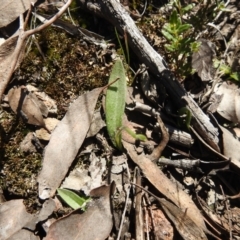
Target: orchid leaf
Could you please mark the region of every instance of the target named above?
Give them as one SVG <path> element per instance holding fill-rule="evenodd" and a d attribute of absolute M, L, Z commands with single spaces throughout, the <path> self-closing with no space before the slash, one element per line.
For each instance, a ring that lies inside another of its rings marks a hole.
<path fill-rule="evenodd" d="M 121 60 L 117 60 L 113 66 L 112 71 L 110 75 L 109 82 L 110 83 L 119 78 L 119 80 L 115 82 L 111 85 L 108 88 L 106 96 L 106 124 L 108 133 L 110 138 L 113 143 L 117 148 L 122 149 L 121 142 L 121 135 L 118 134 L 119 130 L 122 126 L 122 120 L 124 113 L 125 106 L 126 88 L 126 79 L 125 70 L 123 64 Z"/>

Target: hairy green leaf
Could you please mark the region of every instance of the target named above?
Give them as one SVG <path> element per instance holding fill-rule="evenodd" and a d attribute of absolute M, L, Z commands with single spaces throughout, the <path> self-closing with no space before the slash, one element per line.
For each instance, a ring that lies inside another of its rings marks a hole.
<path fill-rule="evenodd" d="M 172 34 L 170 34 L 168 30 L 166 29 L 168 28 L 163 28 L 165 29 L 161 29 L 163 30 L 161 31 L 165 38 L 169 40 L 170 42 L 170 40 L 174 40 L 174 36 L 173 38 Z"/>
<path fill-rule="evenodd" d="M 106 120 L 107 130 L 111 140 L 115 146 L 121 149 L 121 135 L 117 134 L 119 129 L 122 127 L 122 120 L 124 113 L 125 106 L 126 88 L 126 79 L 125 70 L 123 64 L 121 60 L 117 60 L 114 65 L 112 69 L 112 71 L 110 75 L 109 82 L 110 83 L 118 78 L 120 79 L 108 87 L 107 93 L 106 96 Z"/>
<path fill-rule="evenodd" d="M 240 81 L 240 73 L 238 72 L 232 72 L 234 73 L 230 74 L 230 78 L 231 78 L 237 81 Z"/>
<path fill-rule="evenodd" d="M 177 27 L 181 24 L 181 20 L 178 15 L 176 10 L 173 10 L 173 11 L 170 17 L 169 21 L 171 25 L 175 25 Z"/>
<path fill-rule="evenodd" d="M 75 209 L 82 208 L 80 209 L 85 210 L 85 208 L 88 201 L 89 203 L 90 198 L 89 197 L 81 196 L 78 195 L 72 191 L 65 189 L 57 189 L 57 191 L 59 195 L 64 201 L 67 204 L 75 210 Z"/>
<path fill-rule="evenodd" d="M 180 34 L 185 32 L 193 26 L 190 24 L 182 24 L 184 25 L 180 25 L 177 30 L 178 30 L 178 34 Z"/>

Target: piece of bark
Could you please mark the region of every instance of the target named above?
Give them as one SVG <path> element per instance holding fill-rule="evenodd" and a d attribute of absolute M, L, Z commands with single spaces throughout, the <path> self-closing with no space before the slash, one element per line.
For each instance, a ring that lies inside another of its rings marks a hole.
<path fill-rule="evenodd" d="M 181 85 L 175 78 L 171 72 L 167 67 L 166 63 L 162 57 L 154 50 L 143 36 L 136 26 L 134 22 L 122 5 L 118 1 L 112 0 L 97 0 L 95 4 L 85 0 L 80 0 L 80 5 L 84 8 L 106 19 L 112 23 L 121 33 L 125 32 L 128 36 L 129 44 L 139 58 L 159 80 L 164 86 L 166 88 L 169 95 L 173 100 L 175 105 L 179 108 L 183 107 L 187 105 L 192 114 L 194 118 L 193 125 L 196 130 L 208 144 L 212 146 L 215 150 L 220 151 L 218 146 L 219 140 L 218 135 L 218 131 L 212 124 L 209 119 L 198 106 L 192 98 L 187 93 Z"/>

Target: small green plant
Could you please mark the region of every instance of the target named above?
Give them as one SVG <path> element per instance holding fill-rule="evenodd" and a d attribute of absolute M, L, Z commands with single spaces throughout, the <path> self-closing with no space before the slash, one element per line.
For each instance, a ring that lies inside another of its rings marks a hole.
<path fill-rule="evenodd" d="M 165 49 L 169 52 L 176 69 L 177 74 L 181 77 L 186 76 L 193 72 L 191 66 L 190 61 L 187 61 L 188 57 L 192 55 L 192 53 L 198 51 L 199 47 L 201 43 L 195 40 L 197 34 L 201 32 L 206 24 L 214 19 L 220 11 L 225 11 L 225 7 L 224 2 L 218 0 L 214 1 L 206 0 L 208 1 L 198 1 L 200 6 L 197 11 L 198 12 L 193 12 L 192 10 L 194 6 L 193 4 L 189 4 L 183 7 L 180 0 L 171 0 L 170 5 L 174 8 L 169 18 L 169 22 L 165 23 L 161 31 L 163 35 L 167 40 L 167 44 L 165 44 Z"/>
<path fill-rule="evenodd" d="M 234 72 L 231 67 L 225 64 L 218 60 L 214 60 L 214 67 L 217 68 L 218 68 L 219 73 L 225 77 L 226 77 L 226 79 L 235 81 L 240 82 L 240 72 Z"/>
<path fill-rule="evenodd" d="M 114 146 L 121 150 L 122 150 L 122 141 L 121 143 L 122 135 L 122 131 L 125 130 L 129 134 L 136 139 L 141 141 L 145 141 L 146 137 L 141 134 L 137 134 L 132 131 L 127 127 L 123 126 L 122 120 L 124 116 L 125 106 L 125 101 L 127 89 L 126 80 L 126 75 L 124 67 L 122 62 L 119 58 L 113 66 L 112 70 L 110 75 L 109 82 L 110 83 L 117 79 L 119 79 L 109 86 L 107 91 L 106 98 L 106 123 L 108 134 Z"/>
<path fill-rule="evenodd" d="M 199 43 L 195 41 L 195 40 L 191 35 L 192 29 L 192 25 L 187 23 L 183 23 L 181 18 L 176 9 L 175 8 L 171 14 L 169 21 L 169 22 L 164 25 L 162 31 L 161 31 L 163 35 L 167 40 L 168 42 L 165 46 L 166 50 L 170 52 L 171 52 L 172 57 L 177 69 L 176 69 L 179 73 L 181 75 L 186 75 L 191 72 L 191 66 L 186 63 L 186 59 L 192 52 L 197 50 L 199 46 Z"/>
<path fill-rule="evenodd" d="M 108 88 L 106 95 L 106 120 L 107 130 L 109 135 L 112 142 L 117 148 L 121 150 L 122 149 L 121 140 L 121 134 L 116 135 L 117 131 L 122 127 L 122 121 L 124 114 L 125 107 L 126 89 L 126 76 L 124 67 L 122 62 L 119 58 L 113 66 L 110 76 L 109 80 L 109 84 L 118 78 L 120 79 L 114 83 L 110 86 Z"/>
<path fill-rule="evenodd" d="M 68 205 L 75 210 L 75 209 L 79 209 L 79 208 L 83 210 L 84 211 L 86 210 L 86 206 L 89 201 L 91 201 L 91 197 L 81 196 L 72 191 L 66 189 L 62 189 L 58 188 L 57 191 L 59 195 L 67 205 Z"/>

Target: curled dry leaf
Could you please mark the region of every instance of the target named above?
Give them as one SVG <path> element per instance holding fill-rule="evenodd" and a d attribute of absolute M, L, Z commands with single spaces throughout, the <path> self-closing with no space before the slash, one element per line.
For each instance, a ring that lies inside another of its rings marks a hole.
<path fill-rule="evenodd" d="M 54 100 L 44 92 L 41 91 L 37 88 L 33 86 L 28 84 L 26 87 L 27 88 L 29 92 L 34 93 L 38 99 L 38 100 L 41 104 L 42 102 L 45 107 L 44 111 L 44 113 L 42 109 L 42 112 L 43 116 L 47 117 L 48 115 L 48 113 L 57 114 L 57 105 L 55 100 Z"/>
<path fill-rule="evenodd" d="M 73 212 L 69 215 L 58 220 L 51 225 L 45 239 L 48 240 L 52 240 L 59 239 L 57 240 L 75 239 L 84 240 L 95 239 L 102 240 L 106 239 L 109 235 L 111 231 L 113 225 L 113 221 L 112 217 L 110 197 L 115 187 L 114 181 L 111 185 L 107 186 L 102 186 L 96 189 L 93 189 L 90 194 L 91 197 L 96 197 L 96 199 L 92 201 L 86 211 L 82 214 L 77 210 Z"/>
<path fill-rule="evenodd" d="M 39 189 L 39 195 L 41 199 L 45 199 L 53 196 L 56 190 L 60 185 L 65 176 L 68 171 L 70 166 L 75 158 L 85 138 L 91 123 L 95 108 L 97 100 L 102 88 L 98 88 L 93 90 L 78 97 L 70 106 L 66 114 L 62 120 L 53 131 L 49 144 L 46 148 L 43 160 L 43 166 L 41 171 L 38 177 Z"/>
<path fill-rule="evenodd" d="M 16 114 L 20 114 L 20 115 L 27 123 L 39 126 L 45 127 L 45 125 L 42 114 L 41 109 L 41 104 L 33 93 L 29 93 L 27 89 L 23 86 L 17 88 L 13 88 L 9 90 L 8 95 L 9 104 L 11 108 Z"/>

